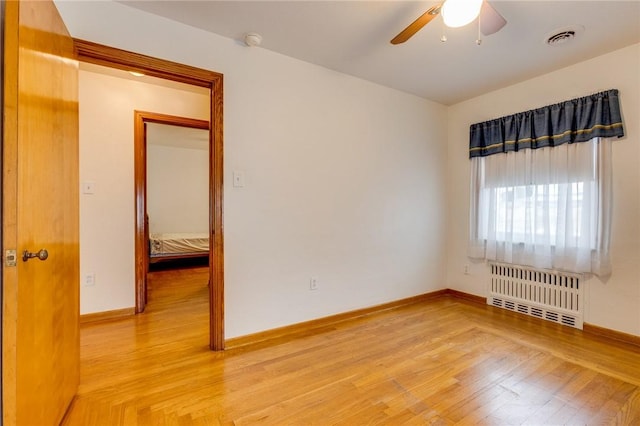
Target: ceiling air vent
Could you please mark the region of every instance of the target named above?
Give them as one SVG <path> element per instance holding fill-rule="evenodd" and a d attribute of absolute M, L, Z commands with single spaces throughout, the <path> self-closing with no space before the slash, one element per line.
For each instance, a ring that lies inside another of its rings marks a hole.
<path fill-rule="evenodd" d="M 554 45 L 568 42 L 568 41 L 574 37 L 575 37 L 575 32 L 573 31 L 565 31 L 555 34 L 548 38 L 546 42 L 550 45 Z"/>
<path fill-rule="evenodd" d="M 584 27 L 577 25 L 573 26 L 556 30 L 549 34 L 545 39 L 545 43 L 550 46 L 557 46 L 568 43 L 584 30 Z"/>

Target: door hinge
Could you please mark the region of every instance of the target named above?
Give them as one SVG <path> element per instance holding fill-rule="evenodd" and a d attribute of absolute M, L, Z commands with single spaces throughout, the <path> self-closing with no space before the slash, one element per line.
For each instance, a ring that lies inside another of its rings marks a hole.
<path fill-rule="evenodd" d="M 14 267 L 16 266 L 17 258 L 17 252 L 15 249 L 5 250 L 5 266 L 10 267 Z"/>

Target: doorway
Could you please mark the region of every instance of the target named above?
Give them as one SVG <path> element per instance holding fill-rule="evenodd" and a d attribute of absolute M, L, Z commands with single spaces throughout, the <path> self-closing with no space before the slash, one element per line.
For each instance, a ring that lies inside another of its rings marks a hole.
<path fill-rule="evenodd" d="M 210 190 L 209 211 L 209 230 L 210 240 L 209 263 L 210 282 L 209 289 L 209 314 L 210 322 L 209 345 L 212 350 L 224 350 L 224 268 L 223 211 L 223 86 L 223 76 L 218 73 L 158 59 L 77 39 L 73 40 L 80 61 L 128 71 L 136 71 L 151 76 L 207 88 L 210 94 L 210 105 L 209 160 L 210 164 L 209 185 Z M 145 211 L 144 198 L 139 195 L 143 193 L 144 178 L 136 171 L 135 180 L 135 277 L 136 283 L 144 280 L 145 266 L 147 259 L 144 239 L 145 225 Z M 135 156 L 142 155 L 136 151 Z"/>
<path fill-rule="evenodd" d="M 142 215 L 136 211 L 136 229 L 143 228 L 143 233 L 136 232 L 136 246 L 143 246 L 144 263 L 136 262 L 136 294 L 136 313 L 143 312 L 147 303 L 147 276 L 151 262 L 166 262 L 201 257 L 205 246 L 208 257 L 210 249 L 208 204 L 210 204 L 209 185 L 211 170 L 209 162 L 209 122 L 195 119 L 141 111 L 134 111 L 134 152 L 135 198 L 142 207 Z M 184 163 L 181 171 L 176 169 L 177 161 Z M 155 157 L 160 164 L 150 163 L 150 159 Z M 165 203 L 160 205 L 161 199 L 166 199 Z M 200 154 L 207 152 L 203 159 Z M 188 171 L 194 176 L 187 176 Z M 143 271 L 137 270 L 142 265 Z M 138 223 L 142 216 L 142 224 Z"/>

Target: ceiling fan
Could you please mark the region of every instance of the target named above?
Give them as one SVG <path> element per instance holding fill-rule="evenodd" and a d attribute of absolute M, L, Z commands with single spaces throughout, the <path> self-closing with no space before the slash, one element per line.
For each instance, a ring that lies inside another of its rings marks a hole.
<path fill-rule="evenodd" d="M 391 40 L 391 44 L 397 44 L 404 43 L 437 16 L 442 14 L 445 25 L 449 27 L 460 27 L 468 24 L 477 18 L 479 18 L 480 31 L 486 36 L 493 34 L 501 29 L 507 22 L 501 14 L 495 10 L 488 1 L 482 0 L 445 0 L 439 4 L 430 8 L 423 14 Z"/>

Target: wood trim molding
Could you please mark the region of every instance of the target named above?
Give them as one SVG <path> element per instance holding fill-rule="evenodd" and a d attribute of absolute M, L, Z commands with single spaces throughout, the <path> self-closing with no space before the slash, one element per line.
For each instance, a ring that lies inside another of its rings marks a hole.
<path fill-rule="evenodd" d="M 223 216 L 223 74 L 115 48 L 79 39 L 73 39 L 78 60 L 86 62 L 129 71 L 139 71 L 151 76 L 209 88 L 210 92 L 210 185 L 211 189 L 210 208 L 210 231 L 213 237 L 210 254 L 210 276 L 211 284 L 209 288 L 210 310 L 210 349 L 215 350 L 225 349 L 224 328 L 224 251 Z"/>
<path fill-rule="evenodd" d="M 111 47 L 80 39 L 74 39 L 75 50 L 79 60 L 95 64 L 128 71 L 137 71 L 151 76 L 203 87 L 212 87 L 212 82 L 217 79 L 222 79 L 222 74 L 174 62 L 151 57 L 133 52 Z"/>
<path fill-rule="evenodd" d="M 139 111 L 135 110 L 134 115 L 134 176 L 135 198 L 135 290 L 136 302 L 135 306 L 136 314 L 144 311 L 147 301 L 146 275 L 148 271 L 149 250 L 148 243 L 148 226 L 146 218 L 147 212 L 147 190 L 146 186 L 147 164 L 146 123 L 155 123 L 201 129 L 209 131 L 210 126 L 208 121 L 151 112 Z M 209 180 L 211 184 L 211 170 L 209 166 Z M 208 146 L 210 152 L 212 147 Z"/>
<path fill-rule="evenodd" d="M 226 340 L 226 349 L 233 349 L 266 342 L 271 340 L 296 337 L 331 325 L 399 307 L 444 297 L 449 297 L 493 308 L 486 304 L 486 298 L 452 289 L 445 289 L 370 307 L 351 311 L 268 330 Z M 585 323 L 583 329 L 584 333 L 640 347 L 640 337 L 608 329 Z"/>
<path fill-rule="evenodd" d="M 419 295 L 374 306 L 355 310 L 307 321 L 234 338 L 226 340 L 226 349 L 232 349 L 264 342 L 271 340 L 295 335 L 350 320 L 392 309 L 399 307 L 447 296 L 449 291 L 445 289 Z"/>
<path fill-rule="evenodd" d="M 602 327 L 586 323 L 583 323 L 583 333 L 615 341 L 640 347 L 640 336 L 633 335 Z M 478 304 L 486 305 L 486 298 L 451 289 L 447 289 L 447 295 L 456 298 L 472 302 Z"/>
<path fill-rule="evenodd" d="M 135 313 L 142 313 L 146 306 L 146 281 L 148 250 L 144 241 L 146 225 L 145 217 L 146 213 L 146 132 L 143 119 L 138 117 L 137 112 L 134 110 L 134 195 L 135 199 L 134 206 L 135 225 L 134 230 L 134 258 L 135 280 Z"/>
<path fill-rule="evenodd" d="M 464 300 L 479 304 L 486 305 L 487 301 L 485 297 L 475 295 L 467 293 L 452 289 L 447 289 L 446 292 L 447 295 L 455 298 Z"/>
<path fill-rule="evenodd" d="M 584 323 L 583 326 L 583 332 L 585 333 L 615 341 L 640 347 L 640 336 L 633 335 L 606 328 L 600 327 L 592 324 Z"/>
<path fill-rule="evenodd" d="M 80 325 L 91 323 L 105 321 L 109 321 L 123 318 L 135 315 L 135 307 L 126 308 L 101 312 L 80 315 Z"/>
<path fill-rule="evenodd" d="M 210 268 L 209 304 L 210 310 L 210 346 L 212 350 L 224 350 L 225 346 L 224 329 L 224 247 L 223 218 L 224 214 L 223 161 L 223 80 L 222 75 L 218 73 L 219 77 L 211 80 L 211 102 L 210 133 L 211 143 L 210 162 L 211 178 L 210 187 L 212 188 L 210 202 L 210 229 L 212 230 L 213 248 L 210 252 L 209 264 Z"/>

